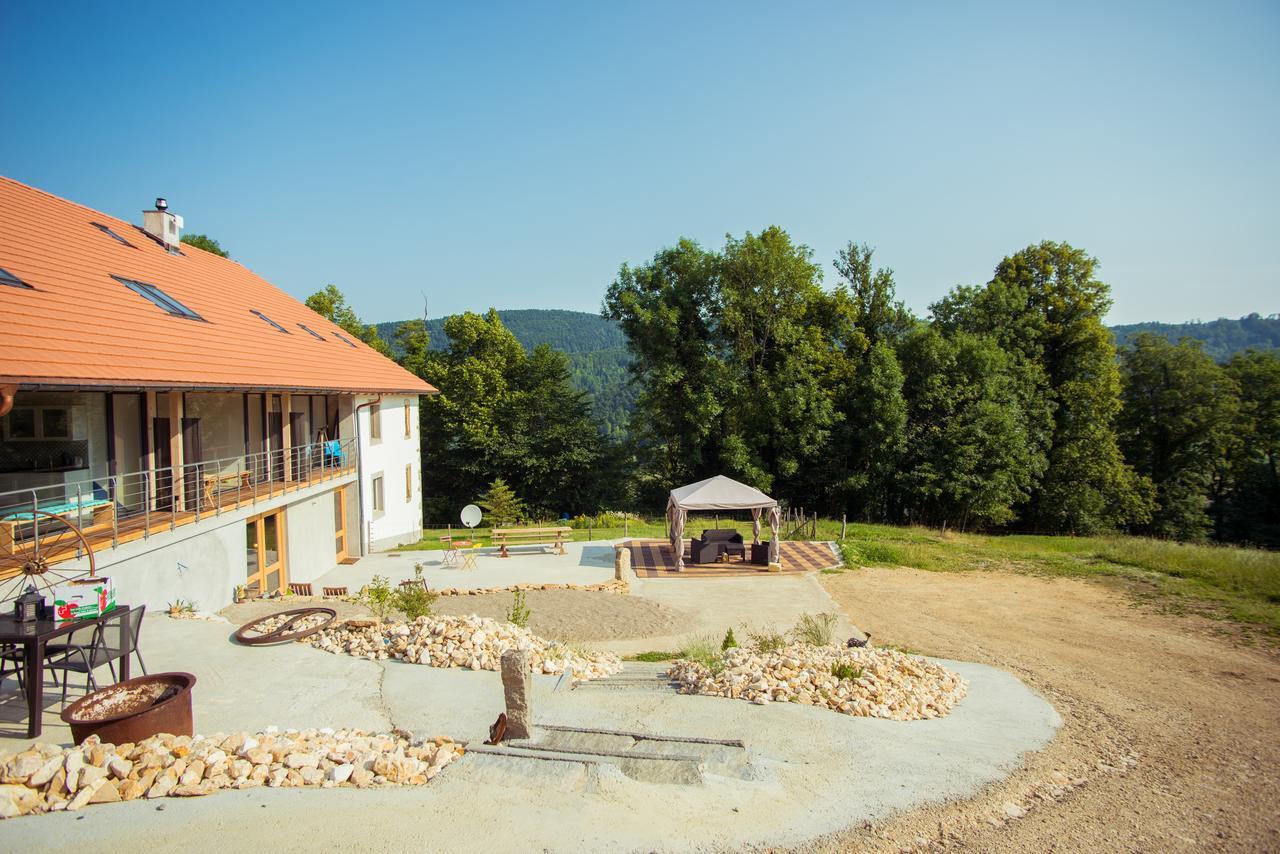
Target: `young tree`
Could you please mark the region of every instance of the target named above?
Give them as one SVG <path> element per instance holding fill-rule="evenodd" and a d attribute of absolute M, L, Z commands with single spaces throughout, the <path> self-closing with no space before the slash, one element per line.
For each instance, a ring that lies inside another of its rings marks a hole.
<path fill-rule="evenodd" d="M 1204 539 L 1210 528 L 1209 493 L 1214 473 L 1225 452 L 1238 407 L 1236 383 L 1204 352 L 1201 344 L 1185 339 L 1175 346 L 1163 337 L 1144 332 L 1133 339 L 1132 346 L 1121 351 L 1124 386 L 1123 405 L 1119 424 L 1125 456 L 1136 471 L 1150 480 L 1156 489 L 1151 519 L 1139 529 L 1145 533 L 1184 540 Z"/>
<path fill-rule="evenodd" d="M 525 512 L 523 503 L 500 476 L 492 481 L 488 489 L 476 502 L 484 512 L 491 527 L 499 527 L 518 523 L 523 517 Z"/>
<path fill-rule="evenodd" d="M 192 233 L 183 235 L 180 239 L 180 242 L 206 251 L 224 258 L 230 258 L 229 252 L 223 249 L 220 245 L 218 241 L 204 234 Z"/>

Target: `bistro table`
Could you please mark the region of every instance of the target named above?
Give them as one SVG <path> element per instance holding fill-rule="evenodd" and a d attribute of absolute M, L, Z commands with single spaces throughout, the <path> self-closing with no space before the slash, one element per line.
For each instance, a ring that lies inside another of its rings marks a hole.
<path fill-rule="evenodd" d="M 43 619 L 21 623 L 10 614 L 0 615 L 0 644 L 21 645 L 24 652 L 24 677 L 29 715 L 27 737 L 34 738 L 42 733 L 44 668 L 47 643 L 65 635 L 86 624 L 119 618 L 120 636 L 117 643 L 104 639 L 107 646 L 124 652 L 120 659 L 119 681 L 130 679 L 130 658 L 133 652 L 133 641 L 127 616 L 132 609 L 126 605 L 118 605 L 100 617 L 67 620 Z M 64 678 L 69 678 L 69 674 L 64 673 Z"/>

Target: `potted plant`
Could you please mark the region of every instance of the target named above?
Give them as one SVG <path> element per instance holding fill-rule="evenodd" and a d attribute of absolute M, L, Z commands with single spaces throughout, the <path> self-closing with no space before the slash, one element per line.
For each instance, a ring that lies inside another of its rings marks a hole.
<path fill-rule="evenodd" d="M 133 678 L 85 695 L 61 711 L 61 720 L 70 726 L 74 741 L 79 744 L 90 735 L 97 734 L 104 743 L 135 743 L 156 734 L 193 735 L 191 692 L 197 678 L 192 674 L 184 672 L 166 672 Z"/>

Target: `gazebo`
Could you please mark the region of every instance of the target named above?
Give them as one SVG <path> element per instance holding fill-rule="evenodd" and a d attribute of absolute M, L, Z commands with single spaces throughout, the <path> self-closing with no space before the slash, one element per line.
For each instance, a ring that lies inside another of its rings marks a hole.
<path fill-rule="evenodd" d="M 762 511 L 767 511 L 772 536 L 769 545 L 769 557 L 770 569 L 779 564 L 779 544 L 781 516 L 777 501 L 758 490 L 724 476 L 717 476 L 671 490 L 666 511 L 670 541 L 675 554 L 677 571 L 683 570 L 683 534 L 689 511 L 726 510 L 752 510 L 754 542 L 758 544 L 761 529 L 760 520 Z"/>

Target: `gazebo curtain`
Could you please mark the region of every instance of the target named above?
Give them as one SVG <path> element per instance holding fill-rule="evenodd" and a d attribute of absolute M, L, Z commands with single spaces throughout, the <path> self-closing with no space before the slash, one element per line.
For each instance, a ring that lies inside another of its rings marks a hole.
<path fill-rule="evenodd" d="M 683 570 L 683 539 L 689 510 L 751 510 L 753 521 L 753 543 L 760 543 L 761 515 L 766 509 L 772 536 L 769 547 L 769 563 L 778 563 L 780 555 L 779 544 L 781 524 L 781 513 L 776 501 L 758 490 L 723 476 L 712 478 L 672 490 L 667 504 L 667 520 L 671 546 L 676 558 L 676 571 Z"/>

